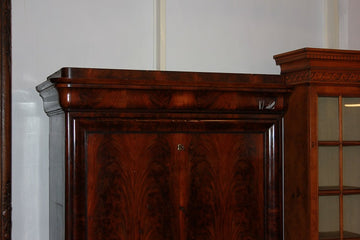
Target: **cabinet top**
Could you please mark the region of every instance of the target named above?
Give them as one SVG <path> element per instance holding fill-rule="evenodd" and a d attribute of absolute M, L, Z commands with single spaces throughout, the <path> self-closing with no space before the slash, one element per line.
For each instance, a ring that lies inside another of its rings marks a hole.
<path fill-rule="evenodd" d="M 45 111 L 50 115 L 63 111 L 68 112 L 105 112 L 109 113 L 129 111 L 134 112 L 159 112 L 208 113 L 231 114 L 246 113 L 273 113 L 280 114 L 286 109 L 286 100 L 290 90 L 284 83 L 280 75 L 248 74 L 222 73 L 180 72 L 170 71 L 126 70 L 82 68 L 63 68 L 48 77 L 47 81 L 37 86 L 37 90 L 43 99 Z"/>
<path fill-rule="evenodd" d="M 360 51 L 358 50 L 331 49 L 321 48 L 303 48 L 292 51 L 280 54 L 274 56 L 275 62 L 276 60 L 277 65 L 281 65 L 287 63 L 306 59 L 311 60 L 335 61 L 354 62 L 360 62 Z"/>
<path fill-rule="evenodd" d="M 274 91 L 274 89 L 286 89 L 280 76 L 281 75 L 251 74 L 227 73 L 203 72 L 190 72 L 168 71 L 142 70 L 101 69 L 91 68 L 79 68 L 65 67 L 56 72 L 48 77 L 47 81 L 36 87 L 39 92 L 54 84 L 59 87 L 79 87 L 96 88 L 100 87 L 119 88 L 147 88 L 151 89 L 162 88 L 189 89 L 203 89 L 232 90 L 235 88 L 239 90 L 244 88 L 248 91 Z"/>

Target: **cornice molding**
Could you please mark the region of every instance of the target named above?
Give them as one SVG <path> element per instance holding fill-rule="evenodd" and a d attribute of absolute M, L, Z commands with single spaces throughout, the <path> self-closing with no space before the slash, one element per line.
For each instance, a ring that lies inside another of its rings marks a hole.
<path fill-rule="evenodd" d="M 352 50 L 327 49 L 316 48 L 305 48 L 281 54 L 275 55 L 274 58 L 277 64 L 277 65 L 290 64 L 295 62 L 304 61 L 310 62 L 314 60 L 327 60 L 332 61 L 355 62 L 360 62 L 360 51 Z"/>

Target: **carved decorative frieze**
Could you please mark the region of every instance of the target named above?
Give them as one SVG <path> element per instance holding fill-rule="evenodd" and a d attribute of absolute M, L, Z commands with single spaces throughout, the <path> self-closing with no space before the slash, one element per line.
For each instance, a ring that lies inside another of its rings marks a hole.
<path fill-rule="evenodd" d="M 329 71 L 325 72 L 313 71 L 312 72 L 308 71 L 300 71 L 298 72 L 293 72 L 284 74 L 285 82 L 290 85 L 294 84 L 307 83 L 320 83 L 322 82 L 339 84 L 342 83 L 360 83 L 360 72 L 333 72 Z"/>
<path fill-rule="evenodd" d="M 360 56 L 358 55 L 354 55 L 348 54 L 350 55 L 343 54 L 339 55 L 335 55 L 332 53 L 327 54 L 321 53 L 311 53 L 313 54 L 309 54 L 306 56 L 310 59 L 328 60 L 345 61 L 360 61 Z"/>

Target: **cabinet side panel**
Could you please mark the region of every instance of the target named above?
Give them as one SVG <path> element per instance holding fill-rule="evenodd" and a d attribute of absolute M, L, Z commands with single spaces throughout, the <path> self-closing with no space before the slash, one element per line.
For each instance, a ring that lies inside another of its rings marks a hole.
<path fill-rule="evenodd" d="M 64 114 L 54 115 L 55 116 L 50 117 L 50 148 L 49 152 L 50 156 L 49 169 L 49 194 L 50 192 L 49 201 L 50 208 L 49 210 L 50 224 L 49 228 L 50 240 L 65 240 L 65 130 L 65 118 Z"/>
<path fill-rule="evenodd" d="M 284 217 L 285 239 L 300 240 L 309 239 L 310 223 L 309 182 L 308 178 L 309 174 L 309 155 L 308 150 L 309 140 L 308 125 L 309 111 L 307 101 L 308 103 L 308 91 L 306 86 L 298 86 L 290 98 L 288 111 L 285 115 L 284 128 L 285 128 L 284 135 Z"/>

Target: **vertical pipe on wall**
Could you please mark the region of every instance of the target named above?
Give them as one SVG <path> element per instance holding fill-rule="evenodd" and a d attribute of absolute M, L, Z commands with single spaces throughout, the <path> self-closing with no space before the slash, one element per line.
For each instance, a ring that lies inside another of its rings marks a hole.
<path fill-rule="evenodd" d="M 166 68 L 166 0 L 154 0 L 154 68 L 157 70 L 165 70 Z"/>
<path fill-rule="evenodd" d="M 339 47 L 344 49 L 348 49 L 349 47 L 349 1 L 347 0 L 341 0 L 339 3 Z"/>
<path fill-rule="evenodd" d="M 329 48 L 339 48 L 339 1 L 337 0 L 324 0 L 324 47 Z"/>

